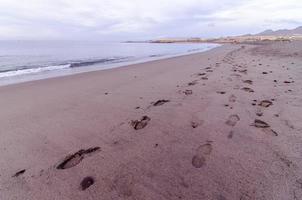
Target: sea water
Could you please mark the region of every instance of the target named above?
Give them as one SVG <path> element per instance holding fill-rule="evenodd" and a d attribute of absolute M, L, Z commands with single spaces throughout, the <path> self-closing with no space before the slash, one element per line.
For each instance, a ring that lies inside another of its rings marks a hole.
<path fill-rule="evenodd" d="M 158 43 L 135 43 L 113 42 L 85 41 L 0 41 L 0 85 L 26 81 L 70 74 L 88 71 L 105 69 L 124 66 L 128 64 L 153 60 L 180 55 L 206 51 L 219 46 L 218 44 L 196 43 L 170 43 L 166 44 Z"/>

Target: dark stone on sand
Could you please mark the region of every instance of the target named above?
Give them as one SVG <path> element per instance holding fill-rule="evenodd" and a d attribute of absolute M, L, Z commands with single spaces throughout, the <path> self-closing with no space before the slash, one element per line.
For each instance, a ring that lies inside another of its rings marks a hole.
<path fill-rule="evenodd" d="M 22 170 L 21 170 L 15 173 L 12 177 L 17 177 L 25 173 L 26 170 L 24 169 Z"/>
<path fill-rule="evenodd" d="M 93 177 L 86 177 L 81 181 L 80 186 L 81 184 L 81 188 L 83 191 L 90 187 L 90 186 L 94 184 L 94 182 L 95 182 Z"/>
<path fill-rule="evenodd" d="M 199 123 L 195 122 L 191 122 L 192 129 L 193 128 L 197 128 L 199 125 Z"/>

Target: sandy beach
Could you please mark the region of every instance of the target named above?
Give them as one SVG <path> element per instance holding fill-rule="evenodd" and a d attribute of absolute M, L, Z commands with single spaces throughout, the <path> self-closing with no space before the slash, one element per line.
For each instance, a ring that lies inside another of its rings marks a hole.
<path fill-rule="evenodd" d="M 216 200 L 252 200 L 256 199 L 275 200 L 302 200 L 302 42 L 275 42 L 261 45 L 242 44 L 236 45 L 228 44 L 206 52 L 155 61 L 118 68 L 35 81 L 0 87 L 0 200 L 7 200 L 95 200 L 99 199 L 168 200 L 182 199 L 187 200 L 211 199 Z"/>

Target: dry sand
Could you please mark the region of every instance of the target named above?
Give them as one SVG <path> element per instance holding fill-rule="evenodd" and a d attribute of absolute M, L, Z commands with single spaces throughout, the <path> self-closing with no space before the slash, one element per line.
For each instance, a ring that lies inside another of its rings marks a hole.
<path fill-rule="evenodd" d="M 126 67 L 96 72 L 92 72 L 0 87 L 0 200 L 84 200 L 133 199 L 137 200 L 186 199 L 190 200 L 211 199 L 223 200 L 228 199 L 260 199 L 273 200 L 302 199 L 302 46 L 302 42 L 280 43 L 268 45 L 226 45 L 208 52 L 134 65 Z"/>

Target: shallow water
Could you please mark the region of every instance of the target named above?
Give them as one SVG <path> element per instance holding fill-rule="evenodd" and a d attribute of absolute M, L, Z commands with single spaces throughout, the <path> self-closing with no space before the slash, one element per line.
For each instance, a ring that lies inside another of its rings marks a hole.
<path fill-rule="evenodd" d="M 81 41 L 0 41 L 0 83 L 2 84 L 6 82 L 12 83 L 19 80 L 34 79 L 38 77 L 37 74 L 46 76 L 50 74 L 61 74 L 68 71 L 68 74 L 76 73 L 80 71 L 84 71 L 90 69 L 92 65 L 94 70 L 116 67 L 131 62 L 137 62 L 152 59 L 158 59 L 170 56 L 196 52 L 203 51 L 216 47 L 218 44 L 167 44 L 145 43 L 134 43 Z M 80 70 L 74 68 L 81 68 Z"/>

